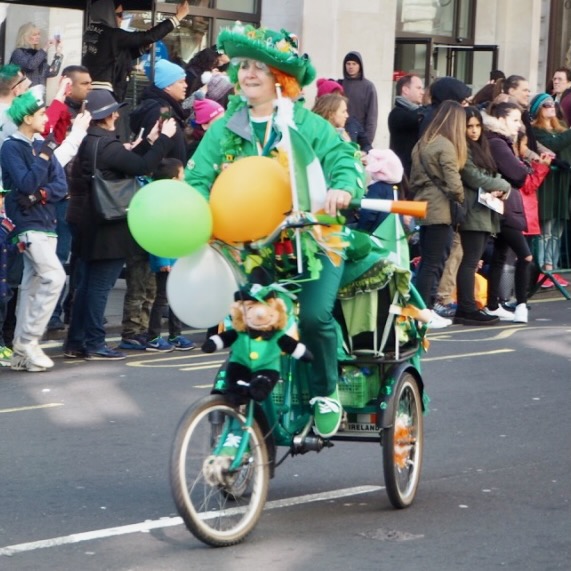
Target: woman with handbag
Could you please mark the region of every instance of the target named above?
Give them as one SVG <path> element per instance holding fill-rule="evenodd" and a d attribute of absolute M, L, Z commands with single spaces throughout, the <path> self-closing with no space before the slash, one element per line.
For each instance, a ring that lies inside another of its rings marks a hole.
<path fill-rule="evenodd" d="M 174 120 L 167 120 L 162 124 L 160 134 L 157 124 L 137 154 L 122 144 L 115 130 L 115 124 L 119 116 L 118 109 L 124 105 L 117 102 L 109 91 L 103 90 L 92 90 L 88 96 L 86 106 L 92 115 L 92 122 L 78 153 L 74 168 L 74 181 L 82 187 L 82 192 L 75 191 L 71 195 L 76 204 L 70 204 L 70 208 L 81 213 L 78 221 L 76 251 L 79 257 L 80 275 L 72 312 L 70 325 L 64 348 L 64 355 L 69 358 L 77 358 L 109 360 L 126 358 L 124 354 L 107 346 L 105 341 L 104 312 L 110 290 L 121 273 L 126 256 L 140 248 L 130 234 L 126 217 L 110 220 L 108 211 L 101 206 L 101 191 L 106 185 L 111 197 L 121 183 L 134 183 L 134 177 L 150 174 L 169 151 L 176 128 Z"/>
<path fill-rule="evenodd" d="M 421 261 L 416 281 L 416 286 L 428 308 L 432 310 L 432 318 L 427 327 L 437 329 L 452 325 L 452 320 L 439 316 L 433 309 L 433 298 L 447 258 L 449 254 L 454 230 L 453 224 L 459 221 L 453 219 L 453 214 L 458 212 L 464 200 L 464 191 L 460 174 L 467 157 L 466 128 L 466 117 L 463 106 L 453 101 L 444 101 L 440 106 L 432 121 L 413 150 L 410 186 L 416 200 L 428 202 L 426 219 L 420 221 L 420 239 Z"/>

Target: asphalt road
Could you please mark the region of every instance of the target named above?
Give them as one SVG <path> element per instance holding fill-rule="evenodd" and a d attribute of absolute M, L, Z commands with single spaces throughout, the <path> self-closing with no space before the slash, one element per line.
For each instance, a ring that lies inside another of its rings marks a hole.
<path fill-rule="evenodd" d="M 36 374 L 0 370 L 0 570 L 126 571 L 233 570 L 297 570 L 432 571 L 513 569 L 520 571 L 568 570 L 571 565 L 571 455 L 571 303 L 558 299 L 533 302 L 528 326 L 505 324 L 491 328 L 454 327 L 431 334 L 432 347 L 424 360 L 423 374 L 432 407 L 425 419 L 425 451 L 423 471 L 416 501 L 408 510 L 393 510 L 383 488 L 381 448 L 376 444 L 337 443 L 333 449 L 286 460 L 271 482 L 268 507 L 255 531 L 242 545 L 218 550 L 204 546 L 187 531 L 176 516 L 168 485 L 168 458 L 174 430 L 187 405 L 207 392 L 219 357 L 197 353 L 133 354 L 126 362 L 65 362 L 59 353 L 53 372 Z"/>

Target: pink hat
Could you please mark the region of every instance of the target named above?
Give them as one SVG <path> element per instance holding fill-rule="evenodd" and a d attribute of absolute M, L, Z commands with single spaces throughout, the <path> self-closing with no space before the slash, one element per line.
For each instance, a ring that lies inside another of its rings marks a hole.
<path fill-rule="evenodd" d="M 224 114 L 224 109 L 221 105 L 214 101 L 209 99 L 195 99 L 194 104 L 195 122 L 200 125 L 208 123 L 220 115 Z"/>
<path fill-rule="evenodd" d="M 366 157 L 367 164 L 365 170 L 372 175 L 373 181 L 381 181 L 393 184 L 401 182 L 404 170 L 401 162 L 397 155 L 391 150 L 371 149 Z"/>
<path fill-rule="evenodd" d="M 338 92 L 343 95 L 344 93 L 343 87 L 337 82 L 331 79 L 319 78 L 316 83 L 317 85 L 317 96 L 318 98 L 325 95 L 333 93 Z"/>

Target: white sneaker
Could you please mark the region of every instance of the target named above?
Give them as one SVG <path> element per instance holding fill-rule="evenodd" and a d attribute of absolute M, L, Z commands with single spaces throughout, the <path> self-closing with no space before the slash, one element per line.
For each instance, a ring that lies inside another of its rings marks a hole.
<path fill-rule="evenodd" d="M 513 318 L 514 323 L 528 323 L 528 309 L 526 303 L 521 303 L 516 306 Z"/>
<path fill-rule="evenodd" d="M 498 317 L 502 321 L 514 321 L 514 313 L 510 312 L 504 309 L 500 304 L 497 309 L 493 310 L 486 308 L 484 310 L 486 314 Z"/>
<path fill-rule="evenodd" d="M 442 317 L 433 310 L 431 310 L 431 318 L 427 325 L 427 328 L 432 329 L 440 329 L 445 328 L 452 325 L 452 320 L 447 318 Z"/>
<path fill-rule="evenodd" d="M 54 362 L 47 356 L 36 342 L 26 343 L 18 343 L 14 342 L 14 355 L 23 358 L 30 367 L 35 368 L 39 368 L 43 370 L 54 367 Z M 26 369 L 19 368 L 15 369 L 13 365 L 11 367 L 15 370 L 33 370 L 27 366 Z M 23 366 L 22 359 L 16 359 L 18 362 L 20 367 Z"/>
<path fill-rule="evenodd" d="M 10 368 L 15 371 L 40 372 L 46 371 L 46 368 L 37 366 L 32 364 L 26 356 L 15 351 L 12 356 L 10 364 Z"/>

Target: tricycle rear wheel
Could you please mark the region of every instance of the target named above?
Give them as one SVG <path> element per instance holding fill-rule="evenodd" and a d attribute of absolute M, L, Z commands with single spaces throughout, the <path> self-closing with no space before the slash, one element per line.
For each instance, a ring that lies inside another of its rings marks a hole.
<path fill-rule="evenodd" d="M 423 454 L 423 431 L 422 398 L 416 378 L 409 372 L 404 372 L 396 382 L 393 391 L 394 405 L 391 409 L 391 418 L 387 419 L 388 426 L 382 430 L 383 464 L 386 489 L 391 504 L 396 508 L 400 509 L 408 507 L 413 502 L 420 478 Z"/>

